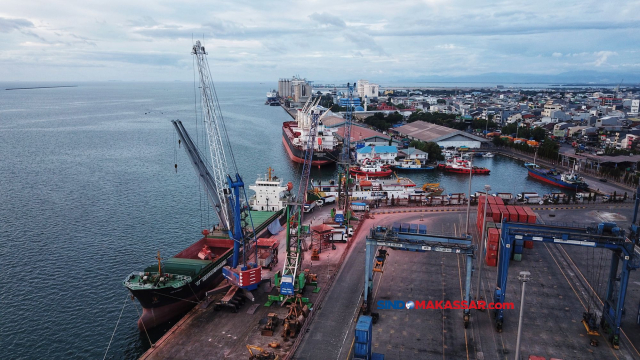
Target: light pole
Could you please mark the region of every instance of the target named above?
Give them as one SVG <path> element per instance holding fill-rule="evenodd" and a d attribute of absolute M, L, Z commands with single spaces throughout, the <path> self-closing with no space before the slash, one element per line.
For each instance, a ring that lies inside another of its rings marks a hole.
<path fill-rule="evenodd" d="M 526 283 L 530 278 L 530 271 L 521 271 L 519 274 L 518 279 L 521 281 L 522 285 L 521 299 L 519 319 L 516 348 L 515 359 L 518 360 L 520 353 L 520 345 L 523 317 L 524 302 L 525 290 Z"/>
<path fill-rule="evenodd" d="M 476 300 L 482 299 L 480 288 L 481 286 L 481 279 L 482 265 L 483 265 L 482 261 L 482 257 L 484 250 L 484 245 L 486 221 L 487 205 L 488 193 L 491 189 L 490 185 L 485 185 L 485 196 L 484 211 L 482 231 L 479 238 L 480 244 L 479 244 L 478 267 L 478 278 L 476 290 L 477 292 L 476 296 Z"/>
<path fill-rule="evenodd" d="M 471 157 L 470 162 L 470 168 L 469 187 L 468 202 L 466 218 L 466 230 L 465 234 L 469 235 L 469 226 L 470 210 L 471 190 L 471 183 L 473 168 L 472 163 L 473 157 Z"/>

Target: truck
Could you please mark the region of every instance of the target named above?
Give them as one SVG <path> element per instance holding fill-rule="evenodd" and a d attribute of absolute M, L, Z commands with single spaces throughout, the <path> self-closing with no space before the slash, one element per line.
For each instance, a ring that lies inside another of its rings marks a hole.
<path fill-rule="evenodd" d="M 313 212 L 314 209 L 316 205 L 316 202 L 314 201 L 310 201 L 304 205 L 303 211 L 306 213 Z"/>
<path fill-rule="evenodd" d="M 369 211 L 369 207 L 367 204 L 360 202 L 355 202 L 351 203 L 351 209 L 355 211 Z"/>
<path fill-rule="evenodd" d="M 335 215 L 334 220 L 336 223 L 340 223 L 340 224 L 344 222 L 345 221 L 344 212 L 341 210 L 337 210 Z"/>
<path fill-rule="evenodd" d="M 348 236 L 345 228 L 337 228 L 332 231 L 331 230 L 330 237 L 331 241 L 338 241 L 347 242 L 348 240 Z"/>
<path fill-rule="evenodd" d="M 333 203 L 335 203 L 335 196 L 326 196 L 328 197 L 324 197 L 318 200 L 316 200 L 316 205 L 321 207 L 322 206 L 326 204 Z"/>

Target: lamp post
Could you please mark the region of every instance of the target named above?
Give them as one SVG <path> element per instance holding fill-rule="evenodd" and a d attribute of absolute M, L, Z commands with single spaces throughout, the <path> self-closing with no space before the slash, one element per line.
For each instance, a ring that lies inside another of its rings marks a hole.
<path fill-rule="evenodd" d="M 478 267 L 478 278 L 476 290 L 477 292 L 476 296 L 476 300 L 482 299 L 480 288 L 481 288 L 481 280 L 482 264 L 483 266 L 482 260 L 482 256 L 484 252 L 485 233 L 486 221 L 487 205 L 488 193 L 491 189 L 490 185 L 485 185 L 485 196 L 484 211 L 482 231 L 479 238 L 480 244 L 479 244 Z"/>
<path fill-rule="evenodd" d="M 473 157 L 471 157 L 470 162 L 470 168 L 469 185 L 468 202 L 466 218 L 466 229 L 465 234 L 469 235 L 469 226 L 470 210 L 471 190 L 471 183 L 473 166 L 472 163 Z"/>
<path fill-rule="evenodd" d="M 526 283 L 529 279 L 530 273 L 529 271 L 521 271 L 519 274 L 518 279 L 521 281 L 522 285 L 521 299 L 519 319 L 516 348 L 515 359 L 518 360 L 520 353 L 520 345 L 523 317 L 524 302 L 525 290 Z"/>

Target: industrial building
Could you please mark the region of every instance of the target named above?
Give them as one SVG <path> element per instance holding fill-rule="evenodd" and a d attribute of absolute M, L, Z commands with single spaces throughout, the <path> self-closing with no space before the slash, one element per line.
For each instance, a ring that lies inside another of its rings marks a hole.
<path fill-rule="evenodd" d="M 292 98 L 294 102 L 301 103 L 306 101 L 312 94 L 312 87 L 311 82 L 297 76 L 294 76 L 290 79 L 279 79 L 278 86 L 278 93 L 280 97 L 285 98 Z"/>
<path fill-rule="evenodd" d="M 453 147 L 457 148 L 464 146 L 470 148 L 480 148 L 483 142 L 488 144 L 489 140 L 472 135 L 462 131 L 422 121 L 416 121 L 393 129 L 399 134 L 413 140 L 417 140 L 425 142 L 435 142 L 439 145 L 446 148 Z"/>

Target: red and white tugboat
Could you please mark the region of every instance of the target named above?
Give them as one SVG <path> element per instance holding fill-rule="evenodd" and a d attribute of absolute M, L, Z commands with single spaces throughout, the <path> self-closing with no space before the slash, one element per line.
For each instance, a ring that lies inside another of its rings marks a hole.
<path fill-rule="evenodd" d="M 379 161 L 373 160 L 365 159 L 360 166 L 352 167 L 350 170 L 350 174 L 354 176 L 380 177 L 387 177 L 392 175 L 393 171 L 390 167 L 390 165 L 382 165 Z"/>
<path fill-rule="evenodd" d="M 469 160 L 463 159 L 459 157 L 453 157 L 455 158 L 448 159 L 444 165 L 445 166 L 438 166 L 446 172 L 449 172 L 463 174 L 468 174 L 471 172 L 474 174 L 489 174 L 490 170 L 486 168 L 482 167 L 472 166 Z"/>

